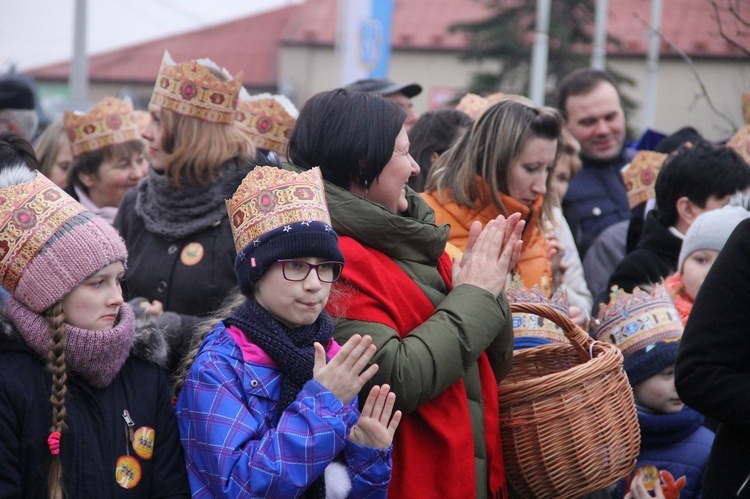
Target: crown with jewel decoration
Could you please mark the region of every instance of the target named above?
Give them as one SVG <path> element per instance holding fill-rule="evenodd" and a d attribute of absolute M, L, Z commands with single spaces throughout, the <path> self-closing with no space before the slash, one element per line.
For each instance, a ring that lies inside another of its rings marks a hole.
<path fill-rule="evenodd" d="M 620 348 L 626 357 L 648 346 L 661 342 L 677 341 L 681 338 L 683 331 L 682 321 L 666 288 L 662 283 L 653 287 L 651 294 L 636 287 L 631 294 L 615 286 L 611 291 L 609 304 L 601 304 L 598 316 L 599 324 L 593 332 L 597 339 L 614 344 Z"/>
<path fill-rule="evenodd" d="M 320 221 L 330 225 L 331 221 L 326 202 L 324 185 L 322 175 L 318 167 L 299 173 L 268 166 L 261 166 L 254 169 L 247 175 L 231 199 L 226 202 L 236 247 L 238 252 L 262 235 L 274 229 L 298 222 Z"/>
<path fill-rule="evenodd" d="M 639 151 L 629 164 L 622 169 L 623 178 L 627 192 L 628 201 L 631 209 L 639 204 L 647 201 L 655 197 L 655 182 L 659 172 L 667 156 L 666 154 L 650 151 Z"/>
<path fill-rule="evenodd" d="M 207 59 L 175 63 L 166 50 L 163 59 L 151 99 L 152 104 L 164 109 L 168 109 L 178 114 L 193 117 L 207 122 L 223 124 L 234 124 L 238 98 L 241 86 L 242 72 L 233 77 Z M 214 75 L 210 69 L 223 73 L 230 79 L 225 81 Z"/>
<path fill-rule="evenodd" d="M 568 341 L 561 328 L 551 320 L 529 313 L 517 313 L 512 314 L 513 319 L 514 337 L 517 343 L 529 343 L 524 346 L 532 346 L 532 344 L 557 343 L 567 343 Z M 519 275 L 515 274 L 506 289 L 506 295 L 509 303 L 530 303 L 550 306 L 554 310 L 567 317 L 569 313 L 569 306 L 567 295 L 563 290 L 559 289 L 553 294 L 551 298 L 547 298 L 544 292 L 536 285 L 529 289 L 524 284 Z"/>
<path fill-rule="evenodd" d="M 105 97 L 89 112 L 84 114 L 66 111 L 63 120 L 64 127 L 70 141 L 72 153 L 74 157 L 110 146 L 141 139 L 132 104 L 113 97 Z"/>
<path fill-rule="evenodd" d="M 289 139 L 296 122 L 298 111 L 289 99 L 282 95 L 273 95 L 266 93 L 245 98 L 241 95 L 238 103 L 236 117 L 236 126 L 250 136 L 256 147 L 277 153 L 285 156 Z"/>

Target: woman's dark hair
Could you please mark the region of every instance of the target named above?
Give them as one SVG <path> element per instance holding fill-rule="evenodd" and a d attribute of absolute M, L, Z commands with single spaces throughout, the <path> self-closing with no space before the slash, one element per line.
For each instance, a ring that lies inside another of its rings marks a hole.
<path fill-rule="evenodd" d="M 31 144 L 19 135 L 13 132 L 2 132 L 0 135 L 0 169 L 15 166 L 22 165 L 27 167 L 31 170 L 39 168 L 37 157 Z"/>
<path fill-rule="evenodd" d="M 707 142 L 703 142 L 693 145 L 684 145 L 666 159 L 656 179 L 655 192 L 658 219 L 666 226 L 673 226 L 677 223 L 679 215 L 676 206 L 677 201 L 684 196 L 700 208 L 704 208 L 709 197 L 713 196 L 720 198 L 750 187 L 750 167 L 738 153 L 728 147 L 715 145 Z"/>
<path fill-rule="evenodd" d="M 130 158 L 135 155 L 141 154 L 145 154 L 146 150 L 145 144 L 142 140 L 138 139 L 110 146 L 97 150 L 84 153 L 74 159 L 68 171 L 68 184 L 76 186 L 88 195 L 88 189 L 83 183 L 80 178 L 81 174 L 97 176 L 99 169 L 104 162 L 113 158 L 117 158 L 121 157 Z"/>
<path fill-rule="evenodd" d="M 406 119 L 406 112 L 378 95 L 340 89 L 317 93 L 307 101 L 301 111 L 289 142 L 289 158 L 295 165 L 307 169 L 319 166 L 325 180 L 347 190 L 352 183 L 365 189 L 375 181 L 392 157 L 396 139 Z"/>
<path fill-rule="evenodd" d="M 439 156 L 453 145 L 462 132 L 472 124 L 472 118 L 464 112 L 448 108 L 425 112 L 412 126 L 409 132 L 410 146 L 409 152 L 420 168 L 419 175 L 410 177 L 408 184 L 416 191 L 421 193 L 424 189 L 427 177 L 432 166 L 432 157 L 435 152 Z"/>

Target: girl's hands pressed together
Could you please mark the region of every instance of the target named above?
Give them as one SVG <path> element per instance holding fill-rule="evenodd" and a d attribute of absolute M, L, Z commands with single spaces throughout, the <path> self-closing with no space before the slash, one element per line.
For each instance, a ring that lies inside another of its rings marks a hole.
<path fill-rule="evenodd" d="M 351 430 L 349 440 L 363 446 L 379 449 L 387 449 L 393 441 L 393 437 L 402 417 L 401 411 L 393 412 L 396 395 L 391 391 L 388 384 L 372 387 L 357 423 Z"/>

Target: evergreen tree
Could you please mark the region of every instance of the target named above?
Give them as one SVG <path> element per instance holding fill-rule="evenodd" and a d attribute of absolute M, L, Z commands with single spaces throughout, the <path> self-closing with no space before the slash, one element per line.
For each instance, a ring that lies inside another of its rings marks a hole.
<path fill-rule="evenodd" d="M 469 34 L 469 44 L 461 58 L 465 60 L 496 61 L 500 62 L 498 72 L 482 71 L 473 76 L 470 91 L 481 95 L 499 91 L 528 95 L 530 80 L 530 67 L 536 19 L 536 0 L 483 0 L 494 13 L 488 18 L 480 21 L 455 24 L 450 27 L 450 32 L 461 31 Z M 546 104 L 555 106 L 556 84 L 566 75 L 575 69 L 588 66 L 591 52 L 595 10 L 594 0 L 552 0 L 550 17 L 547 91 Z M 619 84 L 633 81 L 607 68 Z M 632 102 L 624 100 L 623 105 L 626 109 L 634 107 Z M 609 37 L 608 43 L 619 43 L 616 39 Z"/>

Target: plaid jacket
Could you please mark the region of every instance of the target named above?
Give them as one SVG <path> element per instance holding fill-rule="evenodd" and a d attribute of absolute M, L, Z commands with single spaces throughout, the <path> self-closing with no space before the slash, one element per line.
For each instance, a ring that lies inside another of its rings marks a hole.
<path fill-rule="evenodd" d="M 342 451 L 352 484 L 350 497 L 365 498 L 386 497 L 391 471 L 390 449 L 385 451 L 362 447 L 346 439 L 350 429 L 358 421 L 357 399 L 345 405 L 315 380 L 309 381 L 292 404 L 278 417 L 275 409 L 279 397 L 281 376 L 268 356 L 235 328 L 227 329 L 220 323 L 205 337 L 176 404 L 176 410 L 181 440 L 185 453 L 189 480 L 193 497 L 298 497 Z M 338 346 L 333 342 L 328 346 L 329 353 Z"/>

